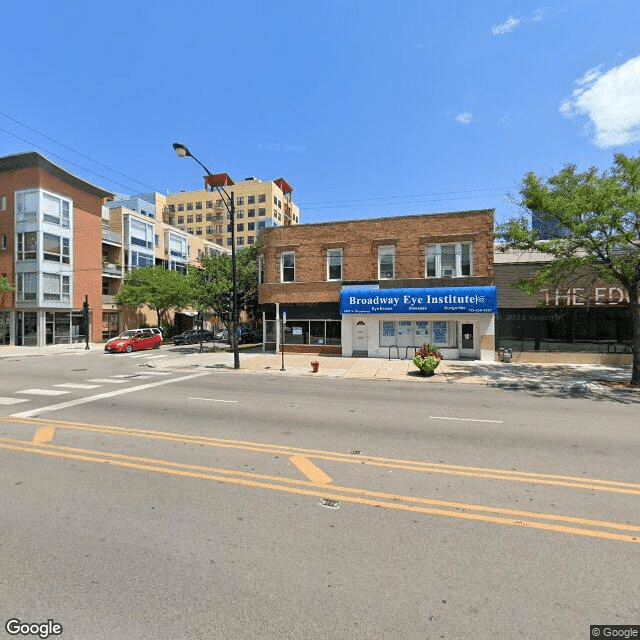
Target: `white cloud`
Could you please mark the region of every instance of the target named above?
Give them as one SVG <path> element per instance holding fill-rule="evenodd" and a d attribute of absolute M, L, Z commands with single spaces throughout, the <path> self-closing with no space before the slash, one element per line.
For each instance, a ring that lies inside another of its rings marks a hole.
<path fill-rule="evenodd" d="M 497 25 L 492 26 L 492 33 L 495 35 L 501 35 L 512 32 L 521 22 L 521 18 L 515 18 L 511 15 L 504 23 Z"/>
<path fill-rule="evenodd" d="M 592 68 L 575 82 L 576 88 L 570 97 L 562 101 L 559 110 L 567 118 L 579 115 L 587 116 L 593 128 L 594 134 L 594 143 L 601 148 L 617 146 L 640 141 L 640 56 L 629 60 L 621 65 L 603 73 L 600 67 Z"/>
<path fill-rule="evenodd" d="M 471 123 L 473 119 L 473 115 L 469 112 L 461 112 L 461 113 L 457 115 L 456 120 L 457 121 L 465 125 Z"/>
<path fill-rule="evenodd" d="M 504 35 L 513 32 L 519 25 L 526 23 L 538 23 L 542 21 L 545 13 L 545 8 L 539 8 L 534 11 L 528 16 L 523 16 L 517 17 L 511 16 L 504 22 L 500 24 L 492 26 L 491 30 L 493 35 Z"/>

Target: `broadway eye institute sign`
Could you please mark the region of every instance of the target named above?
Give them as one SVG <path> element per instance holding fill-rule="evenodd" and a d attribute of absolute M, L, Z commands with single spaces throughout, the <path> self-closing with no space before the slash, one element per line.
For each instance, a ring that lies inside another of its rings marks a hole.
<path fill-rule="evenodd" d="M 424 288 L 399 289 L 350 288 L 346 287 L 341 290 L 340 307 L 340 314 L 363 314 L 378 313 L 382 314 L 425 313 L 497 313 L 497 290 L 495 286 Z"/>

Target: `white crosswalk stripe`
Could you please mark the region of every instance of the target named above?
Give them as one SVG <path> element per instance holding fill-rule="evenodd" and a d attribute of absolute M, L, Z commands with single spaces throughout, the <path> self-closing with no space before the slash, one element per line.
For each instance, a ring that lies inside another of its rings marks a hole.
<path fill-rule="evenodd" d="M 0 405 L 10 405 L 24 402 L 28 402 L 28 399 L 20 398 L 16 398 L 0 397 Z"/>
<path fill-rule="evenodd" d="M 63 383 L 61 384 L 57 384 L 53 385 L 54 387 L 74 389 L 90 389 L 99 388 L 100 385 L 94 384 L 67 383 Z"/>
<path fill-rule="evenodd" d="M 70 392 L 68 391 L 48 389 L 39 389 L 35 388 L 33 389 L 29 389 L 17 391 L 18 394 L 32 395 L 53 396 L 67 394 Z"/>
<path fill-rule="evenodd" d="M 127 381 L 122 379 L 100 378 L 102 379 L 88 379 L 87 382 L 96 383 L 117 384 L 121 384 Z"/>

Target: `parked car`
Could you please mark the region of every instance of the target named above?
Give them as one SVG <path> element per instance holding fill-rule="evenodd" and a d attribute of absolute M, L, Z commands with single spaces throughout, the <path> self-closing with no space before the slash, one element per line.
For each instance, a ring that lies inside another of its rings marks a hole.
<path fill-rule="evenodd" d="M 105 351 L 110 352 L 125 352 L 130 353 L 135 350 L 154 349 L 159 348 L 162 343 L 162 336 L 149 329 L 139 329 L 135 330 L 129 330 L 110 340 L 105 345 Z"/>
<path fill-rule="evenodd" d="M 254 332 L 249 327 L 243 326 L 239 326 L 237 336 L 238 334 L 238 344 L 249 343 L 256 341 L 256 336 Z M 229 343 L 228 331 L 226 329 L 216 334 L 215 340 Z"/>
<path fill-rule="evenodd" d="M 173 337 L 173 343 L 176 345 L 192 344 L 199 343 L 202 337 L 202 342 L 209 342 L 214 340 L 215 336 L 213 331 L 197 329 L 192 329 Z"/>

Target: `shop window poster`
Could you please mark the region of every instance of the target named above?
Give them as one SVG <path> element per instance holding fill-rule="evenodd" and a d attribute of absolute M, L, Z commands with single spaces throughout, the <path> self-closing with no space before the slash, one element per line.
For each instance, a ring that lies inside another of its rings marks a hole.
<path fill-rule="evenodd" d="M 447 321 L 434 321 L 432 324 L 434 342 L 437 344 L 445 344 L 447 341 Z"/>
<path fill-rule="evenodd" d="M 395 323 L 393 322 L 383 322 L 383 336 L 387 337 L 391 337 L 395 336 Z"/>

